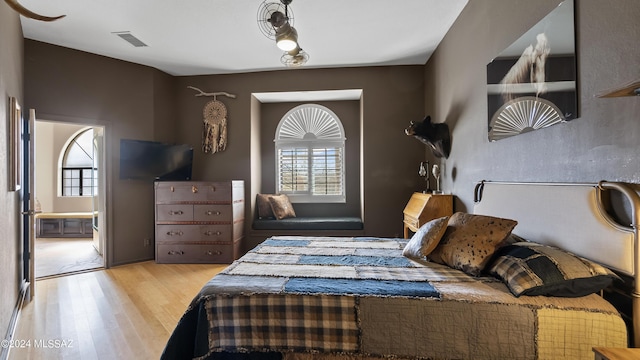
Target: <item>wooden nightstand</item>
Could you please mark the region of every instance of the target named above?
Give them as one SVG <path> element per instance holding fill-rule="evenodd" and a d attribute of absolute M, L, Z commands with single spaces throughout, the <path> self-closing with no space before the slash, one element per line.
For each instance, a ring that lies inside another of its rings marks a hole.
<path fill-rule="evenodd" d="M 445 216 L 450 216 L 453 212 L 453 195 L 421 193 L 416 192 L 412 195 L 403 212 L 404 216 L 403 224 L 404 228 L 404 238 L 409 238 L 409 230 L 415 232 L 423 225 L 431 220 Z"/>
<path fill-rule="evenodd" d="M 595 360 L 621 360 L 640 359 L 640 348 L 612 348 L 598 347 L 594 347 L 593 351 L 595 354 Z"/>

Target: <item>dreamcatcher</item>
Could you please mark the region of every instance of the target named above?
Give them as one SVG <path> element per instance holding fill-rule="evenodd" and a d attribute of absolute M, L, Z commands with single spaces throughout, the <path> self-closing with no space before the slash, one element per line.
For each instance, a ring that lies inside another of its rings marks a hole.
<path fill-rule="evenodd" d="M 188 86 L 190 88 L 200 92 L 195 96 L 212 96 L 214 99 L 206 103 L 203 109 L 203 124 L 202 151 L 205 153 L 214 153 L 226 150 L 227 140 L 227 110 L 225 105 L 215 97 L 222 95 L 235 98 L 235 95 L 224 92 L 206 93 L 199 89 L 194 87 Z"/>

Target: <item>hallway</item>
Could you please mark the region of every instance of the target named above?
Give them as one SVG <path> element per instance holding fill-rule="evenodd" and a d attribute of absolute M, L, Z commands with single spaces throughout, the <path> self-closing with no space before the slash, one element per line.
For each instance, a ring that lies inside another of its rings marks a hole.
<path fill-rule="evenodd" d="M 36 279 L 40 279 L 70 273 L 103 268 L 104 264 L 103 257 L 94 249 L 92 238 L 37 238 L 35 246 L 35 273 Z"/>

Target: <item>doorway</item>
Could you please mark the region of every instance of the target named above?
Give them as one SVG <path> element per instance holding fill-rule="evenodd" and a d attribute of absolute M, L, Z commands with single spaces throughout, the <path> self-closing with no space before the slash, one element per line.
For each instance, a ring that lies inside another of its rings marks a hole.
<path fill-rule="evenodd" d="M 94 125 L 37 120 L 35 124 L 35 154 L 34 158 L 36 178 L 35 184 L 36 208 L 36 233 L 33 259 L 35 264 L 34 269 L 35 278 L 40 279 L 105 268 L 106 231 L 105 220 L 105 200 L 106 180 L 104 162 L 104 127 Z"/>

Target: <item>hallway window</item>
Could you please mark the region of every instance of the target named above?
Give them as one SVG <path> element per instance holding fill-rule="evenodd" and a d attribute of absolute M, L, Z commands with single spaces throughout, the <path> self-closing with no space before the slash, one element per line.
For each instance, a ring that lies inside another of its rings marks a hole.
<path fill-rule="evenodd" d="M 87 129 L 76 136 L 69 144 L 65 150 L 62 169 L 62 196 L 92 196 L 97 194 L 97 170 L 94 165 L 93 154 L 93 129 Z"/>
<path fill-rule="evenodd" d="M 345 161 L 344 157 L 345 141 L 344 130 L 342 124 L 336 115 L 326 107 L 315 104 L 305 104 L 296 107 L 289 111 L 281 120 L 276 130 L 275 142 L 276 158 L 276 174 L 277 192 L 287 194 L 293 202 L 314 202 L 318 203 L 337 202 L 345 202 Z"/>

